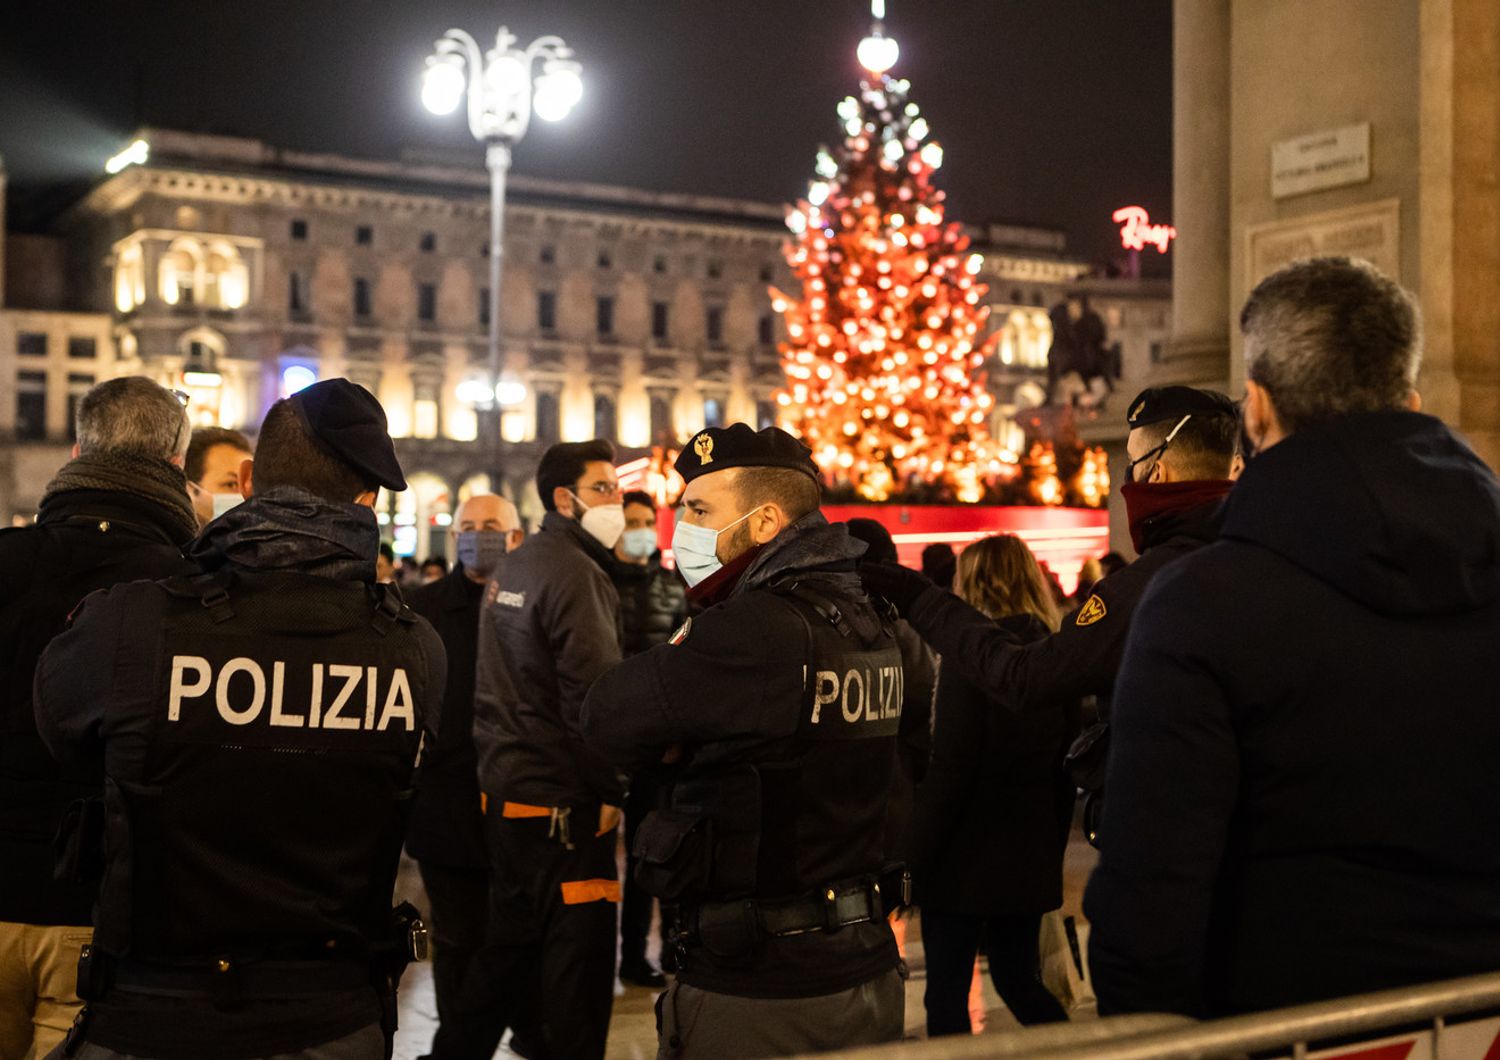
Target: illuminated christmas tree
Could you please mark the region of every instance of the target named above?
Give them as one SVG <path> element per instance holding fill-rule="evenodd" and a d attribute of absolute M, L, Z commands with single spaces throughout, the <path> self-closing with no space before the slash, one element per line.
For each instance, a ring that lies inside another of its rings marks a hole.
<path fill-rule="evenodd" d="M 931 183 L 943 152 L 909 93 L 910 83 L 885 75 L 897 50 L 876 24 L 875 34 L 861 45 L 860 57 L 871 73 L 858 94 L 838 104 L 844 135 L 841 148 L 820 148 L 808 196 L 789 211 L 788 259 L 803 287 L 800 299 L 772 289 L 773 307 L 785 317 L 788 339 L 780 348 L 788 387 L 778 395 L 782 423 L 808 443 L 829 481 L 873 502 L 907 496 L 977 502 L 994 496 L 996 487 L 1018 474 L 1014 454 L 1003 454 L 984 429 L 994 403 L 977 375 L 986 357 L 978 342 L 988 310 L 979 304 L 987 288 L 976 280 L 981 256 L 965 256 L 969 241 L 956 224 L 944 222 L 944 194 Z"/>

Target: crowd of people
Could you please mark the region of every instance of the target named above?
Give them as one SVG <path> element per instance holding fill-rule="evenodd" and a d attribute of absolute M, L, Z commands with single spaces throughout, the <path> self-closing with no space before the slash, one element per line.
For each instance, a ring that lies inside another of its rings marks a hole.
<path fill-rule="evenodd" d="M 1084 899 L 1100 1013 L 1155 1011 L 1212 1017 L 1497 969 L 1497 737 L 1482 667 L 1500 629 L 1500 483 L 1461 438 L 1419 409 L 1420 319 L 1411 295 L 1364 263 L 1331 257 L 1291 265 L 1258 285 L 1243 309 L 1246 399 L 1176 385 L 1147 389 L 1129 407 L 1124 503 L 1138 559 L 1093 565 L 1068 599 L 1019 537 L 997 534 L 903 568 L 888 530 L 871 518 L 829 523 L 812 454 L 788 433 L 738 424 L 698 432 L 676 462 L 685 485 L 664 568 L 655 498 L 621 489 L 608 442 L 555 444 L 535 470 L 542 524 L 529 535 L 510 500 L 482 493 L 464 501 L 451 525 L 453 562 L 429 559 L 402 579 L 373 512 L 378 490 L 406 488 L 380 405 L 358 385 L 327 379 L 273 405 L 256 436 L 190 426 L 180 397 L 139 376 L 102 382 L 79 402 L 75 454 L 48 486 L 33 526 L 0 532 L 0 624 L 6 645 L 0 780 L 0 1056 L 159 1060 L 388 1057 L 402 971 L 431 947 L 439 1024 L 430 1057 L 490 1058 L 503 1038 L 523 1057 L 603 1057 L 617 981 L 656 991 L 661 1057 L 767 1057 L 892 1041 L 904 1033 L 906 969 L 892 924 L 919 909 L 928 1035 L 969 1033 L 969 986 L 981 952 L 1000 998 L 1023 1025 L 1069 1018 L 1040 977 L 1041 918 L 1062 903 L 1064 852 L 1076 821 L 1101 854 Z M 390 907 L 402 846 L 419 867 L 427 908 Z"/>

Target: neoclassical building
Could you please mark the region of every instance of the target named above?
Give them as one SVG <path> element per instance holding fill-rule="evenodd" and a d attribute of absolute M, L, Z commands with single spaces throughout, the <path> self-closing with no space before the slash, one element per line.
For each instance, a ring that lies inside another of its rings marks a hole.
<path fill-rule="evenodd" d="M 0 401 L 0 516 L 27 518 L 66 451 L 73 399 L 101 378 L 138 371 L 188 394 L 194 422 L 253 430 L 271 403 L 316 379 L 344 375 L 376 393 L 385 408 L 413 489 L 382 501 L 382 516 L 402 553 L 444 552 L 452 510 L 499 465 L 501 489 L 533 520 L 541 511 L 529 482 L 541 449 L 554 441 L 609 437 L 627 458 L 680 440 L 707 424 L 774 421 L 782 321 L 772 310 L 768 288 L 795 289 L 781 251 L 787 235 L 781 205 L 513 177 L 507 202 L 500 326 L 504 369 L 499 446 L 482 439 L 471 394 L 488 376 L 488 177 L 478 164 L 422 158 L 385 162 L 285 150 L 255 140 L 148 129 L 132 152 L 40 234 L 9 240 L 10 295 L 0 289 L 0 381 L 16 381 L 15 401 Z M 1165 334 L 1170 290 L 1160 283 L 1086 279 L 1087 264 L 1067 258 L 1060 232 L 998 224 L 974 233 L 992 305 L 997 432 L 1014 432 L 1012 417 L 1036 402 L 1052 334 L 1046 310 L 1070 290 L 1087 290 L 1122 347 L 1125 367 L 1149 363 Z"/>

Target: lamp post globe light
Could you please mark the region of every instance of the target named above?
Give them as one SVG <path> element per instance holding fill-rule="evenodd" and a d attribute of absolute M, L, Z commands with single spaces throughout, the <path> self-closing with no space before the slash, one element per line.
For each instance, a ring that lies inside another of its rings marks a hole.
<path fill-rule="evenodd" d="M 512 148 L 526 134 L 532 113 L 546 121 L 563 120 L 583 97 L 581 67 L 562 38 L 544 35 L 522 49 L 516 37 L 503 26 L 498 30 L 494 47 L 485 52 L 471 35 L 460 29 L 449 29 L 435 44 L 434 52 L 427 58 L 420 96 L 425 107 L 435 115 L 449 115 L 466 101 L 469 128 L 474 137 L 486 145 L 486 163 L 491 177 L 488 380 L 465 384 L 465 396 L 490 413 L 480 435 L 489 437 L 493 459 L 491 488 L 499 492 L 500 408 L 525 401 L 525 389 L 516 382 L 502 382 L 501 345 L 501 292 L 504 204 Z"/>

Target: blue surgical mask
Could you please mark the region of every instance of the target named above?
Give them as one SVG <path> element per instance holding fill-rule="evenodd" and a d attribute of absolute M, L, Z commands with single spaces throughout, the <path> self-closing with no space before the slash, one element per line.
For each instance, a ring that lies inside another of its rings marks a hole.
<path fill-rule="evenodd" d="M 223 493 L 221 494 L 212 494 L 212 504 L 213 518 L 217 519 L 233 508 L 243 503 L 244 498 L 239 493 Z"/>
<path fill-rule="evenodd" d="M 645 527 L 624 530 L 621 543 L 624 554 L 631 559 L 640 560 L 649 559 L 657 549 L 657 531 L 653 528 Z"/>
<path fill-rule="evenodd" d="M 717 540 L 720 535 L 746 519 L 760 508 L 754 508 L 720 530 L 715 530 L 679 521 L 675 526 L 673 538 L 673 551 L 677 567 L 689 587 L 694 587 L 721 569 L 723 565 L 717 558 Z"/>
<path fill-rule="evenodd" d="M 457 558 L 467 571 L 486 577 L 492 574 L 507 551 L 507 532 L 495 530 L 471 530 L 458 532 L 456 536 L 456 550 Z"/>

